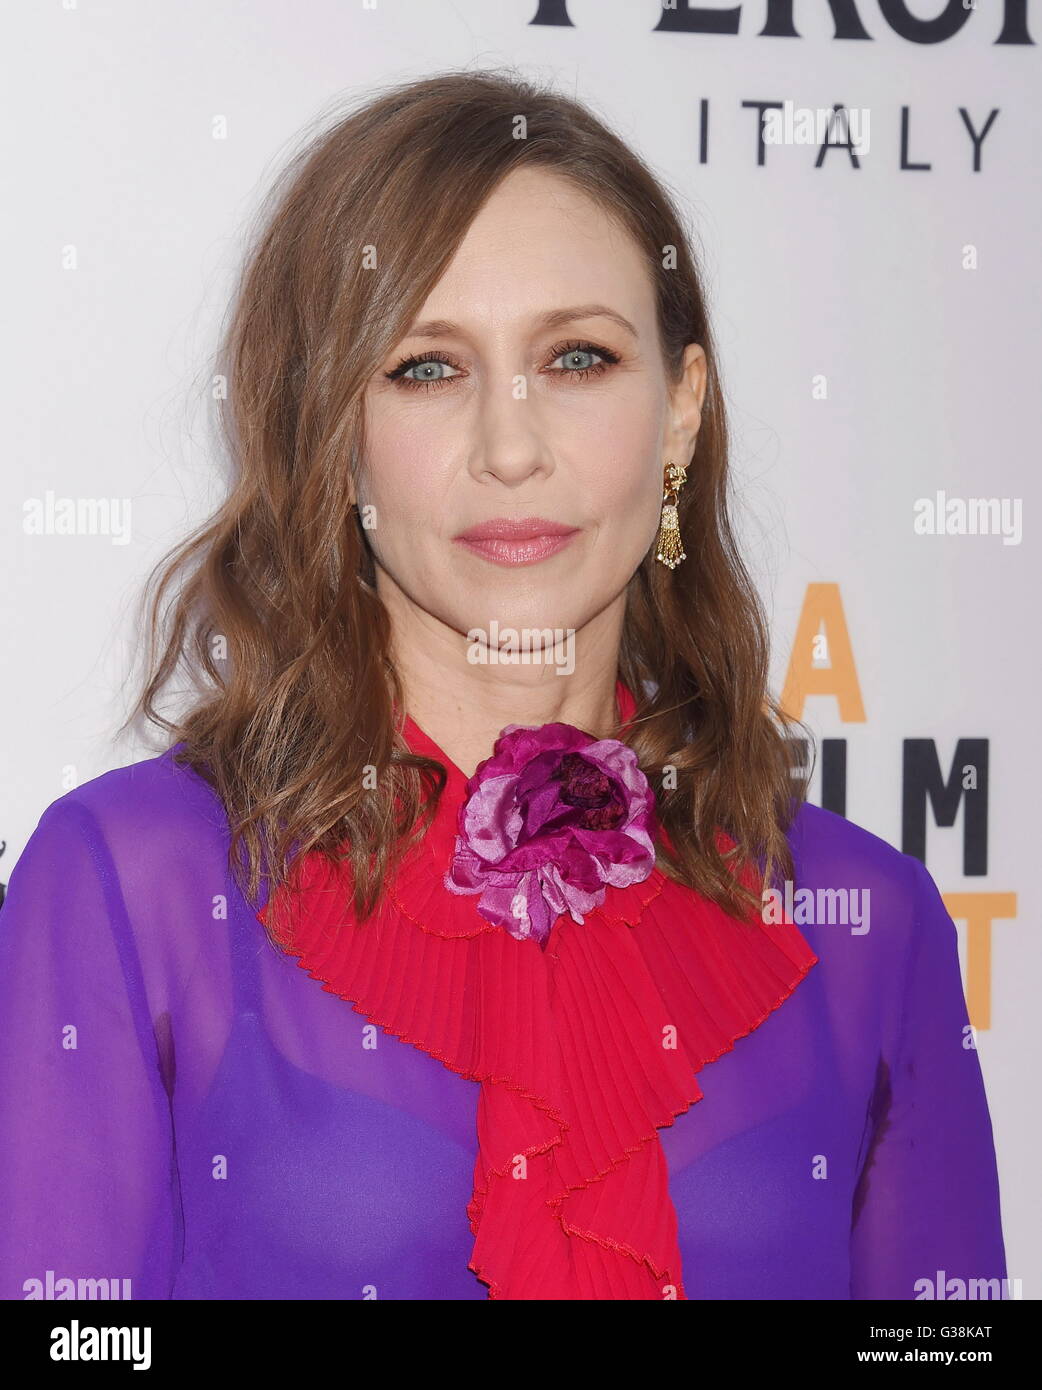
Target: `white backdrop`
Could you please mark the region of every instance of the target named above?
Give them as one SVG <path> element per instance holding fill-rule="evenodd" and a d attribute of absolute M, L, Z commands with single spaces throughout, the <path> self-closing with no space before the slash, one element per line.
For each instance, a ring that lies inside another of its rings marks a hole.
<path fill-rule="evenodd" d="M 1034 0 L 848 0 L 867 37 L 839 38 L 826 0 L 796 0 L 797 37 L 761 33 L 787 6 L 769 0 L 660 6 L 652 0 L 202 0 L 10 0 L 3 13 L 6 191 L 3 371 L 7 444 L 0 507 L 5 664 L 0 878 L 4 880 L 46 805 L 75 784 L 158 750 L 112 738 L 127 709 L 124 687 L 135 640 L 131 608 L 149 567 L 223 492 L 209 434 L 207 362 L 238 264 L 245 222 L 308 123 L 345 94 L 448 67 L 515 65 L 593 103 L 679 194 L 697 231 L 733 418 L 737 491 L 748 555 L 773 616 L 775 689 L 807 657 L 824 599 L 831 685 L 861 698 L 864 715 L 826 691 L 791 706 L 820 736 L 846 745 L 845 814 L 903 849 L 903 744 L 920 738 L 948 777 L 960 738 L 987 742 L 986 825 L 971 840 L 987 871 L 964 860 L 963 812 L 946 828 L 927 810 L 926 862 L 959 921 L 963 964 L 997 1136 L 1010 1278 L 1021 1278 L 1024 1298 L 1042 1298 L 1037 1021 L 1042 974 L 1039 951 L 1037 657 L 1039 410 L 1039 12 Z M 797 143 L 759 147 L 757 102 L 868 112 L 870 141 L 855 167 L 847 151 Z M 1020 519 L 1020 535 L 916 533 L 916 501 L 946 499 L 994 498 Z M 107 534 L 26 534 L 37 515 L 47 531 L 48 499 L 120 500 Z M 728 11 L 738 32 L 665 31 L 678 11 Z M 836 643 L 840 614 L 850 641 L 849 663 Z M 1033 44 L 1013 40 L 1025 14 Z M 971 934 L 960 913 L 981 918 Z"/>

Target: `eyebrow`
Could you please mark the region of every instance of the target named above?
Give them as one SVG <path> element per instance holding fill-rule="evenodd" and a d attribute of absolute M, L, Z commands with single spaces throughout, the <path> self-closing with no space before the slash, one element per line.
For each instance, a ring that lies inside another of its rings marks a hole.
<path fill-rule="evenodd" d="M 540 327 L 556 328 L 577 320 L 598 317 L 607 317 L 638 340 L 640 336 L 632 323 L 621 314 L 607 306 L 598 304 L 587 304 L 556 309 L 540 316 L 537 322 Z M 414 325 L 404 336 L 409 337 L 434 338 L 453 335 L 465 336 L 459 326 L 447 320 L 438 319 L 425 321 Z"/>

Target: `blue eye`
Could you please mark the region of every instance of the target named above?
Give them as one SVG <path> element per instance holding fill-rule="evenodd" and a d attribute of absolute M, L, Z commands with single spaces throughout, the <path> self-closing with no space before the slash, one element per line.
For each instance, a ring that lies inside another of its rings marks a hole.
<path fill-rule="evenodd" d="M 386 373 L 386 378 L 400 388 L 407 390 L 436 389 L 460 373 L 461 369 L 437 351 L 432 350 L 425 353 L 403 358 L 392 371 Z"/>
<path fill-rule="evenodd" d="M 421 383 L 431 381 L 447 379 L 447 370 L 455 375 L 456 369 L 442 359 L 418 359 L 401 374 L 405 377 Z"/>
<path fill-rule="evenodd" d="M 568 385 L 602 376 L 621 360 L 619 354 L 606 347 L 583 340 L 574 340 L 557 344 L 552 350 L 552 364 L 564 360 L 570 365 L 551 371 L 549 376 L 558 378 L 559 382 Z"/>
<path fill-rule="evenodd" d="M 589 359 L 600 358 L 601 354 L 590 348 L 574 348 L 561 353 L 555 361 L 565 358 L 584 358 Z M 588 371 L 597 365 L 592 361 L 577 362 L 573 361 L 569 364 L 568 370 Z"/>

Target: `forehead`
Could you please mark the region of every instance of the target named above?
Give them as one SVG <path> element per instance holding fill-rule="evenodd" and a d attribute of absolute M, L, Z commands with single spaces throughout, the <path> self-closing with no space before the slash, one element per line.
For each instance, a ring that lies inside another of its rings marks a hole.
<path fill-rule="evenodd" d="M 605 206 L 569 180 L 547 170 L 532 168 L 513 171 L 499 184 L 480 209 L 442 277 L 429 296 L 420 317 L 450 316 L 459 321 L 469 317 L 487 322 L 513 323 L 561 305 L 595 301 L 608 305 L 634 323 L 642 337 L 649 332 L 654 318 L 654 286 L 645 254 L 628 231 L 612 217 Z"/>

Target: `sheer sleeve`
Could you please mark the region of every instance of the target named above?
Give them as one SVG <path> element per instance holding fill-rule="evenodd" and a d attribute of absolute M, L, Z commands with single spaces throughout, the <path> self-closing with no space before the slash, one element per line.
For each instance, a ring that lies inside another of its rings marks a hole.
<path fill-rule="evenodd" d="M 49 806 L 15 866 L 0 916 L 0 1241 L 0 1298 L 169 1298 L 179 1243 L 177 1189 L 169 1105 L 162 1078 L 137 948 L 108 844 L 89 808 L 69 795 Z"/>
<path fill-rule="evenodd" d="M 956 928 L 927 869 L 909 857 L 913 879 L 913 923 L 894 1057 L 881 1059 L 868 1133 L 870 1140 L 854 1203 L 851 1255 L 851 1297 L 855 1299 L 898 1299 L 1005 1296 L 1003 1281 L 1006 1274 L 997 1173 L 991 1123 L 978 1055 L 970 1032 L 959 963 Z"/>

